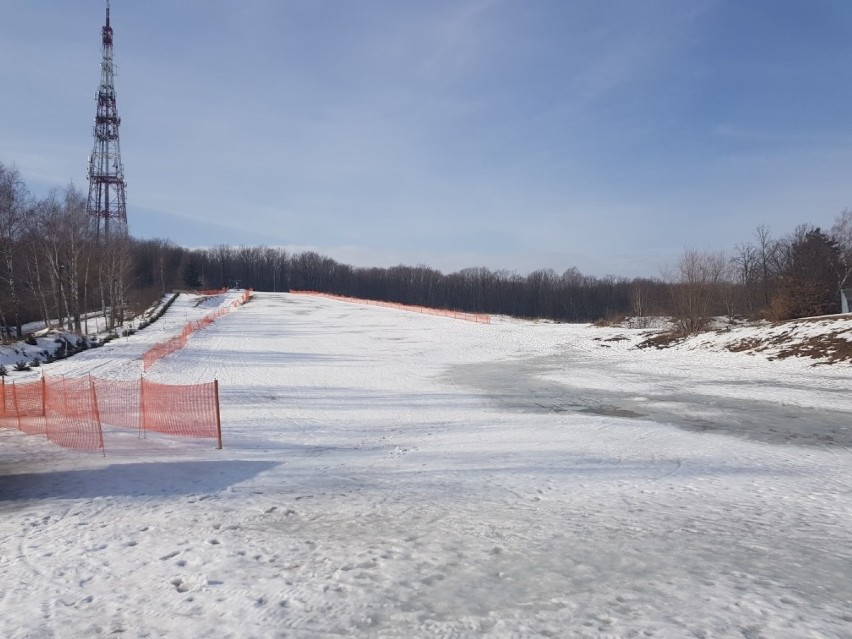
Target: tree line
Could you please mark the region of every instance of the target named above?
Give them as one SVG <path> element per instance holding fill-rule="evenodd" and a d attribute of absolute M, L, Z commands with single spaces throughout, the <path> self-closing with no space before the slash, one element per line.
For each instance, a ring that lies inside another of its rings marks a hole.
<path fill-rule="evenodd" d="M 354 267 L 313 252 L 289 254 L 284 250 L 265 247 L 232 247 L 225 245 L 193 251 L 185 255 L 183 269 L 184 284 L 214 287 L 242 284 L 266 291 L 311 290 L 349 296 L 464 311 L 573 322 L 587 322 L 631 316 L 637 320 L 660 315 L 673 317 L 683 333 L 703 330 L 714 316 L 762 318 L 777 320 L 836 313 L 840 310 L 840 289 L 852 285 L 852 211 L 842 212 L 829 232 L 804 223 L 787 236 L 775 239 L 766 225 L 756 228 L 751 240 L 739 244 L 727 254 L 686 250 L 676 264 L 656 278 L 597 277 L 583 274 L 574 267 L 559 275 L 553 270 L 538 270 L 526 275 L 478 267 L 447 274 L 426 266 Z"/>
<path fill-rule="evenodd" d="M 312 290 L 356 297 L 472 312 L 572 322 L 586 322 L 630 316 L 641 325 L 642 319 L 660 315 L 673 317 L 682 333 L 702 330 L 714 315 L 761 317 L 777 320 L 839 312 L 839 289 L 852 285 L 852 212 L 843 211 L 828 232 L 805 223 L 788 235 L 775 239 L 767 226 L 757 227 L 751 238 L 723 254 L 686 249 L 676 264 L 653 279 L 584 275 L 574 267 L 560 274 L 548 268 L 527 274 L 477 267 L 446 274 L 428 266 L 354 267 L 313 252 L 290 253 L 281 248 L 220 245 L 203 249 L 186 249 L 166 240 L 143 240 L 122 236 L 98 243 L 83 195 L 72 184 L 41 199 L 31 197 L 16 168 L 0 165 L 0 324 L 17 337 L 26 321 L 55 322 L 69 330 L 84 332 L 86 313 L 101 312 L 113 328 L 171 290 L 251 287 L 260 291 Z"/>

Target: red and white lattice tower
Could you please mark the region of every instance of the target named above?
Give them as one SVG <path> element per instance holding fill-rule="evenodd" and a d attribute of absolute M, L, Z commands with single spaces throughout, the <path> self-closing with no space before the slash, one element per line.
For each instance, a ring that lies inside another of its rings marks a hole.
<path fill-rule="evenodd" d="M 103 53 L 100 84 L 96 93 L 97 109 L 93 131 L 94 135 L 94 147 L 89 159 L 88 173 L 89 189 L 87 205 L 87 212 L 97 222 L 97 238 L 108 238 L 110 234 L 127 234 L 126 199 L 126 186 L 120 152 L 119 137 L 120 120 L 117 110 L 114 83 L 115 70 L 113 63 L 113 32 L 110 22 L 110 8 L 107 0 L 105 24 L 102 29 L 102 49 Z"/>

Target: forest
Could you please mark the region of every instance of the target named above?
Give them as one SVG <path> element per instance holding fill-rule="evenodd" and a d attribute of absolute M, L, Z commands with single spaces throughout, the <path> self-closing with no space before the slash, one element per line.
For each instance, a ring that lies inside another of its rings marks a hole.
<path fill-rule="evenodd" d="M 466 311 L 570 322 L 611 321 L 630 316 L 640 326 L 644 317 L 665 316 L 673 318 L 680 333 L 700 332 L 714 316 L 782 320 L 840 312 L 840 290 L 852 287 L 852 210 L 840 212 L 830 230 L 803 223 L 785 236 L 775 237 L 767 225 L 758 226 L 743 241 L 724 253 L 688 249 L 657 278 L 586 275 L 573 268 L 560 274 L 548 268 L 526 274 L 476 267 L 445 274 L 428 266 L 354 267 L 313 252 L 290 253 L 282 248 L 220 245 L 201 249 L 182 248 L 165 239 L 140 239 L 118 234 L 106 241 L 97 238 L 86 210 L 86 197 L 72 185 L 52 190 L 45 198 L 33 198 L 16 168 L 0 163 L 0 321 L 4 339 L 21 338 L 23 323 L 55 324 L 80 333 L 84 313 L 101 312 L 114 328 L 172 291 L 240 287 L 264 291 L 312 290 L 362 298 Z"/>

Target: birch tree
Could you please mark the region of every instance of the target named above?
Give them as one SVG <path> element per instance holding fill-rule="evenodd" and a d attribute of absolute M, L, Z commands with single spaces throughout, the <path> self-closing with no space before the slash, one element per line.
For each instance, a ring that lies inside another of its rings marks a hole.
<path fill-rule="evenodd" d="M 28 192 L 17 170 L 0 164 L 0 267 L 2 267 L 2 281 L 6 292 L 13 325 L 17 339 L 22 339 L 21 300 L 21 284 L 18 279 L 18 252 L 22 245 L 21 238 L 24 233 L 28 209 L 30 205 Z"/>

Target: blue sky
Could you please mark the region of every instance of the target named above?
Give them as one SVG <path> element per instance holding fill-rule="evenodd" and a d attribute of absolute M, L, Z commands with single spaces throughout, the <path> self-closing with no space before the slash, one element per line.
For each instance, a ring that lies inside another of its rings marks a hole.
<path fill-rule="evenodd" d="M 852 3 L 847 0 L 428 0 L 145 0 L 112 0 L 117 90 L 130 229 L 138 237 L 162 237 L 188 247 L 254 244 L 313 250 L 356 265 L 427 264 L 448 272 L 473 265 L 520 271 L 578 268 L 586 274 L 656 275 L 688 248 L 717 251 L 751 240 L 755 227 L 764 223 L 781 236 L 803 222 L 826 227 L 852 202 Z M 103 1 L 0 0 L 0 163 L 15 164 L 34 194 L 72 181 L 83 190 L 99 72 Z"/>

